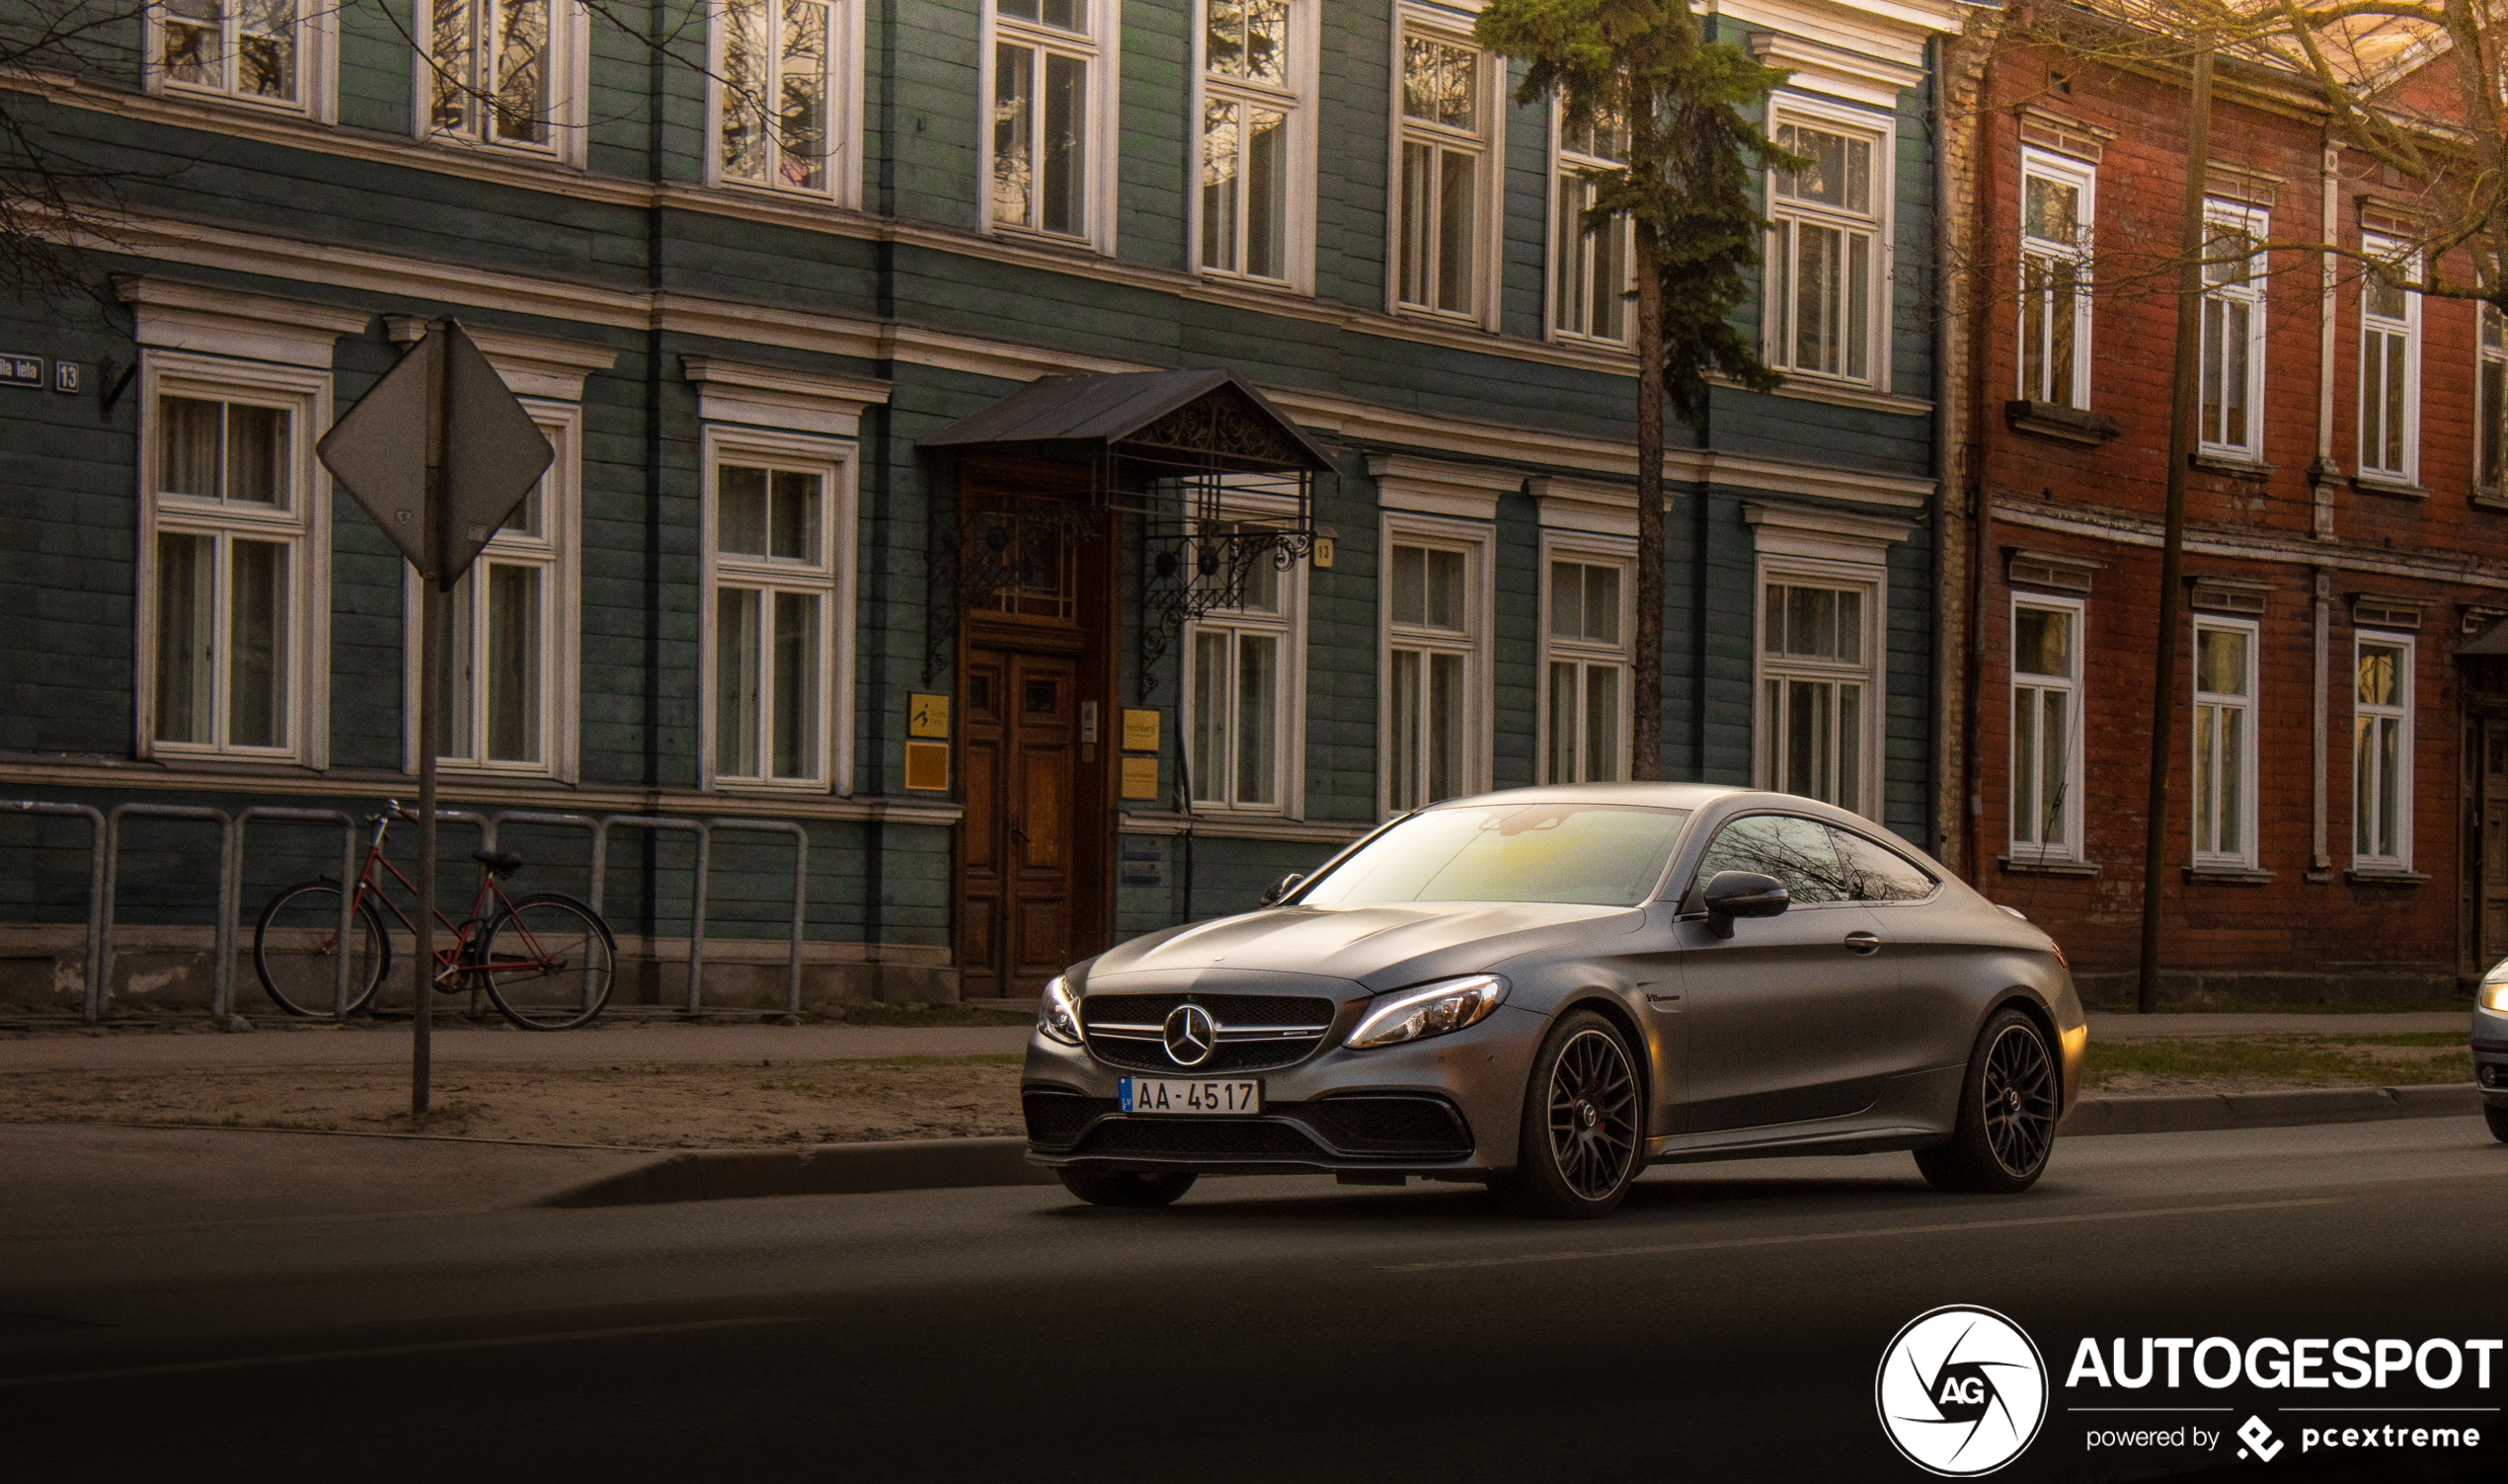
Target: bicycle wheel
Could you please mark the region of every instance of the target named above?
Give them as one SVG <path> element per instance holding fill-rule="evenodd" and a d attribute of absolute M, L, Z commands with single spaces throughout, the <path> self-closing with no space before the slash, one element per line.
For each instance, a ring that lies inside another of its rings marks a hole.
<path fill-rule="evenodd" d="M 256 929 L 252 955 L 259 977 L 271 999 L 287 1014 L 308 1018 L 329 1018 L 354 1012 L 366 1005 L 389 969 L 390 943 L 371 900 L 360 898 L 346 946 L 347 991 L 345 1010 L 339 1005 L 339 972 L 344 958 L 340 928 L 341 889 L 335 881 L 319 880 L 300 883 L 281 891 L 265 908 Z"/>
<path fill-rule="evenodd" d="M 615 941 L 605 923 L 587 904 L 560 894 L 539 894 L 516 899 L 492 922 L 470 967 L 501 1013 L 520 1029 L 550 1031 L 570 1029 L 592 1021 L 604 1007 L 614 984 Z"/>

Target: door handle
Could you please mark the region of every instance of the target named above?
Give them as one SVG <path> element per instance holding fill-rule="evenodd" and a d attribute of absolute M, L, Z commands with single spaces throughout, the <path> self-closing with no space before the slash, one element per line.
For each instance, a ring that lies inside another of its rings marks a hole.
<path fill-rule="evenodd" d="M 1848 951 L 1861 955 L 1870 955 L 1878 952 L 1883 942 L 1876 934 L 1859 930 L 1847 934 L 1843 940 L 1843 945 Z"/>

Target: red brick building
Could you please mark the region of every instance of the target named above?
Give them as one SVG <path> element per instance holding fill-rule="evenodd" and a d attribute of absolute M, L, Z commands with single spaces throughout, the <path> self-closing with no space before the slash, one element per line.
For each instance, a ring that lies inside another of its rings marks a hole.
<path fill-rule="evenodd" d="M 2206 216 L 2223 243 L 2244 233 L 2253 255 L 2216 251 L 2203 301 L 2200 442 L 2189 476 L 2164 897 L 2163 1003 L 2447 999 L 2508 946 L 2508 489 L 2501 488 L 2501 393 L 2508 347 L 2486 306 L 2395 291 L 2314 244 L 2391 253 L 2423 227 L 2402 178 L 2336 146 L 2321 119 L 2268 74 L 2224 58 L 2216 80 Z M 2093 1005 L 2131 1006 L 2137 969 L 2175 334 L 2172 254 L 2183 219 L 2190 116 L 2184 71 L 2090 60 L 2079 50 L 2015 42 L 2009 30 L 1985 64 L 1974 139 L 1968 414 L 1969 685 L 1961 860 L 1981 887 L 2056 934 Z"/>

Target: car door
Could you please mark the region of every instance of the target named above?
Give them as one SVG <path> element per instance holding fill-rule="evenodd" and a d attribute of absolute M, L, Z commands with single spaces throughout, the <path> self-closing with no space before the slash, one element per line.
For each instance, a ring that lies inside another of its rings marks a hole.
<path fill-rule="evenodd" d="M 1885 943 L 1878 957 L 1896 973 L 1899 1013 L 1884 1027 L 1888 1059 L 1902 1072 L 1964 1064 L 1976 1027 L 1976 997 L 1965 985 L 1979 950 L 1974 941 L 1975 922 L 1960 899 L 1943 891 L 1932 874 L 1894 848 L 1851 830 L 1832 826 L 1851 896 L 1871 908 Z"/>
<path fill-rule="evenodd" d="M 1785 883 L 1793 903 L 1777 916 L 1734 920 L 1730 937 L 1719 937 L 1698 917 L 1677 925 L 1689 1048 L 1685 1133 L 1780 1125 L 1850 1115 L 1870 1106 L 1896 1065 L 1898 983 L 1877 913 L 1853 898 L 1853 885 L 1830 828 L 1820 821 L 1791 814 L 1746 814 L 1724 824 L 1702 856 L 1693 883 L 1700 886 L 1722 870 L 1757 871 Z"/>

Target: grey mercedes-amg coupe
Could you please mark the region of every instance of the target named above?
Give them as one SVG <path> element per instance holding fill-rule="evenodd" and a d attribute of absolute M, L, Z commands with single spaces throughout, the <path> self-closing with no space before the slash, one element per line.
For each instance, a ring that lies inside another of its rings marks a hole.
<path fill-rule="evenodd" d="M 1484 1182 L 1518 1209 L 1567 1218 L 1608 1214 L 1648 1162 L 1911 1150 L 1928 1181 L 1946 1190 L 2018 1193 L 2037 1181 L 2078 1081 L 2087 1028 L 2061 950 L 2049 937 L 1870 820 L 1815 801 L 1776 793 L 1696 785 L 1607 784 L 1523 789 L 1450 801 L 1391 820 L 1305 877 L 1281 882 L 1262 910 L 1136 938 L 1070 969 L 1047 986 L 1023 1073 L 1030 1153 L 1082 1199 L 1104 1205 L 1163 1206 L 1208 1172 L 1323 1169 L 1354 1183 L 1399 1184 L 1407 1177 Z"/>

